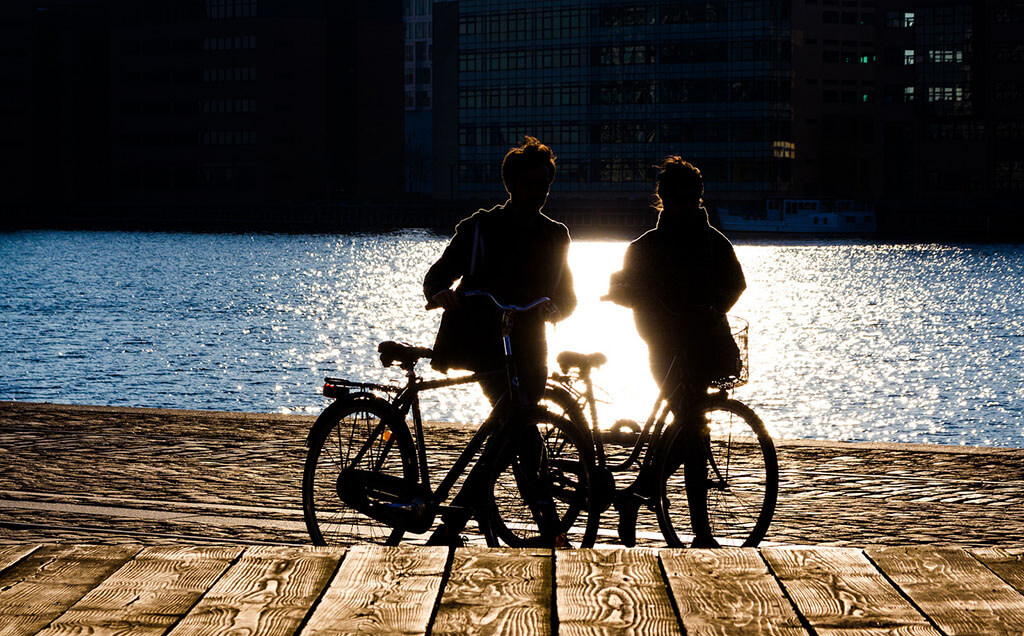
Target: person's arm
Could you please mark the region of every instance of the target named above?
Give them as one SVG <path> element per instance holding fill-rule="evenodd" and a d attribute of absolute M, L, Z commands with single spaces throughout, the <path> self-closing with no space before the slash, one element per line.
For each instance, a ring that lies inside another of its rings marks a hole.
<path fill-rule="evenodd" d="M 621 270 L 612 273 L 610 277 L 608 294 L 602 298 L 626 307 L 632 307 L 637 303 L 636 283 L 635 279 L 637 270 L 637 251 L 632 243 L 627 248 L 623 257 L 623 265 Z"/>
<path fill-rule="evenodd" d="M 567 236 L 565 241 L 561 248 L 561 253 L 558 263 L 559 271 L 556 275 L 555 287 L 552 294 L 552 300 L 556 310 L 551 317 L 552 322 L 557 322 L 569 317 L 577 306 L 577 298 L 575 294 L 573 277 L 568 262 L 569 240 Z"/>
<path fill-rule="evenodd" d="M 714 291 L 714 296 L 712 304 L 715 309 L 722 313 L 728 312 L 736 303 L 746 287 L 745 277 L 740 264 L 730 243 L 725 239 L 725 248 L 720 262 L 719 283 Z"/>
<path fill-rule="evenodd" d="M 456 228 L 456 232 L 440 257 L 428 270 L 425 276 L 423 286 L 424 294 L 428 302 L 428 307 L 435 306 L 441 306 L 447 309 L 455 293 L 444 294 L 451 291 L 451 285 L 467 273 L 476 223 L 460 222 Z"/>

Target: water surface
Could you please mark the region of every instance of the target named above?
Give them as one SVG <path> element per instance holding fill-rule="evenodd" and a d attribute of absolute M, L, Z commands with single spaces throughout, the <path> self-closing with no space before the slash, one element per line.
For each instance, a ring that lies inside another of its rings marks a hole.
<path fill-rule="evenodd" d="M 317 391 L 325 374 L 398 381 L 400 372 L 379 367 L 375 343 L 389 338 L 430 346 L 440 315 L 423 309 L 421 279 L 447 240 L 424 231 L 377 235 L 274 235 L 39 231 L 0 234 L 0 400 L 317 414 L 326 403 Z M 778 437 L 844 440 L 903 441 L 1024 447 L 1019 351 L 1024 343 L 1024 247 L 989 244 L 892 244 L 853 240 L 800 239 L 735 242 L 749 285 L 734 311 L 750 322 L 751 381 L 736 394 L 754 407 Z M 580 304 L 573 316 L 549 332 L 551 355 L 564 348 L 607 353 L 610 362 L 595 375 L 603 391 L 602 422 L 624 417 L 644 420 L 656 392 L 647 367 L 646 346 L 636 335 L 629 310 L 597 300 L 607 289 L 608 274 L 619 268 L 626 242 L 576 241 L 570 253 Z M 475 387 L 425 397 L 425 415 L 431 419 L 479 421 L 487 414 L 487 405 Z"/>

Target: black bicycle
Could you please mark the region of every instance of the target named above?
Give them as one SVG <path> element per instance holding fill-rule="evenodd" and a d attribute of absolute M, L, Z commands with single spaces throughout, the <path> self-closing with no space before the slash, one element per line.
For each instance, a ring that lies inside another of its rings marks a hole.
<path fill-rule="evenodd" d="M 425 381 L 416 371 L 417 362 L 432 355 L 431 349 L 392 342 L 381 343 L 378 348 L 383 366 L 398 366 L 405 372 L 406 384 L 397 386 L 326 377 L 323 394 L 334 400 L 314 423 L 307 438 L 308 451 L 303 476 L 303 509 L 307 529 L 314 544 L 322 545 L 359 539 L 396 545 L 406 533 L 427 533 L 438 515 L 454 508 L 445 504 L 453 487 L 475 457 L 480 456 L 462 488 L 472 487 L 468 509 L 455 510 L 475 518 L 488 546 L 586 546 L 594 544 L 600 516 L 590 508 L 590 470 L 594 460 L 589 433 L 570 420 L 521 401 L 517 371 L 512 360 L 510 335 L 515 314 L 534 309 L 549 299 L 543 298 L 523 306 L 505 305 L 486 292 L 469 292 L 465 295 L 489 298 L 501 312 L 505 367 L 491 372 Z M 419 402 L 420 392 L 480 381 L 483 377 L 501 373 L 508 379 L 509 391 L 456 459 L 436 488 L 432 486 L 430 466 Z M 412 430 L 406 420 L 411 413 Z M 476 476 L 481 483 L 469 484 Z"/>
<path fill-rule="evenodd" d="M 645 506 L 656 513 L 662 534 L 670 548 L 688 545 L 686 533 L 711 536 L 721 545 L 757 546 L 765 536 L 773 516 L 778 494 L 778 462 L 775 446 L 761 419 L 747 406 L 729 396 L 729 391 L 747 382 L 747 325 L 736 318 L 740 325 L 733 331 L 744 362 L 739 374 L 713 381 L 694 409 L 700 414 L 703 429 L 696 434 L 670 419 L 671 406 L 681 385 L 666 380 L 643 427 L 634 421 L 621 420 L 605 431 L 599 426 L 592 371 L 607 362 L 605 355 L 562 352 L 557 358 L 561 373 L 554 373 L 549 380 L 544 397 L 545 405 L 592 432 L 596 465 L 592 472 L 596 512 L 614 507 L 619 514 L 618 539 L 627 546 L 635 545 L 637 510 Z M 635 472 L 635 478 L 621 489 L 616 486 L 615 473 Z M 698 439 L 703 453 L 688 455 L 687 445 Z M 692 474 L 686 476 L 687 463 Z"/>

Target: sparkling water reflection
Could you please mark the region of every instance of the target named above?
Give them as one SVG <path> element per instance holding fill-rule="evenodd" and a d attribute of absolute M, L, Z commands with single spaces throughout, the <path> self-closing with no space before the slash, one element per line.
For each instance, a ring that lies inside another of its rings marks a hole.
<path fill-rule="evenodd" d="M 206 234 L 21 232 L 0 234 L 0 367 L 0 399 L 69 403 L 317 413 L 326 403 L 317 393 L 324 375 L 344 375 L 381 381 L 398 380 L 398 371 L 380 368 L 374 346 L 386 338 L 430 345 L 440 314 L 424 311 L 420 285 L 423 273 L 444 247 L 445 238 L 419 232 L 378 235 L 224 235 Z M 1024 246 L 879 244 L 850 240 L 794 240 L 736 243 L 750 286 L 734 311 L 751 322 L 751 383 L 737 391 L 781 437 L 923 442 L 1024 447 L 1024 424 L 1018 356 L 1024 334 Z M 602 421 L 645 418 L 654 394 L 643 343 L 636 335 L 630 311 L 597 300 L 606 289 L 608 274 L 620 266 L 625 242 L 577 242 L 570 253 L 580 304 L 574 316 L 550 331 L 551 354 L 566 348 L 605 351 L 610 362 L 595 375 L 608 401 L 600 406 Z M 477 388 L 437 391 L 423 403 L 427 418 L 479 422 L 488 409 Z"/>

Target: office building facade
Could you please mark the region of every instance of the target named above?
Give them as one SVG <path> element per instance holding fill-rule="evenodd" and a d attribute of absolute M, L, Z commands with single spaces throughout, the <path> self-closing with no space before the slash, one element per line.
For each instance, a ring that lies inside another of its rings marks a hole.
<path fill-rule="evenodd" d="M 444 40 L 434 35 L 434 111 L 449 93 L 458 117 L 435 113 L 435 144 L 441 143 L 437 122 L 449 121 L 445 134 L 458 134 L 457 151 L 440 156 L 434 171 L 452 170 L 446 192 L 469 197 L 500 195 L 499 163 L 505 151 L 529 133 L 552 145 L 560 159 L 554 193 L 562 198 L 639 201 L 652 187 L 654 163 L 667 154 L 682 154 L 704 170 L 709 194 L 719 204 L 756 210 L 770 197 L 854 199 L 878 206 L 885 219 L 918 223 L 916 214 L 939 208 L 967 211 L 983 206 L 1010 211 L 1021 204 L 1021 130 L 1024 23 L 1024 3 L 1014 0 L 984 3 L 950 0 L 742 0 L 696 1 L 544 0 L 466 0 L 435 4 L 434 31 L 450 33 Z M 436 66 L 439 55 L 451 60 L 448 68 Z"/>
<path fill-rule="evenodd" d="M 528 133 L 553 146 L 559 158 L 559 174 L 553 190 L 579 196 L 636 195 L 650 192 L 654 162 L 668 154 L 683 154 L 704 170 L 709 188 L 751 198 L 789 191 L 792 169 L 790 11 L 779 2 L 649 2 L 641 4 L 607 0 L 566 2 L 523 0 L 501 3 L 479 0 L 459 2 L 458 28 L 459 192 L 478 196 L 501 188 L 497 164 L 504 152 Z"/>
<path fill-rule="evenodd" d="M 34 78 L 36 63 L 33 30 L 34 3 L 29 0 L 11 0 L 0 5 L 0 88 L 0 148 L 4 149 L 0 154 L 0 183 L 5 197 L 11 204 L 22 205 L 30 199 L 33 156 L 33 135 L 35 102 L 34 95 Z"/>
<path fill-rule="evenodd" d="M 7 121 L 29 121 L 5 147 L 2 161 L 25 171 L 26 198 L 36 204 L 115 206 L 162 205 L 172 210 L 185 204 L 226 206 L 301 203 L 360 203 L 391 199 L 403 190 L 402 5 L 398 0 L 352 3 L 297 0 L 40 0 L 5 4 L 0 14 L 0 32 L 11 32 L 0 54 L 0 70 L 10 61 L 11 72 L 0 71 L 19 92 L 6 93 L 2 107 Z M 29 148 L 33 161 L 19 163 L 19 149 Z"/>
<path fill-rule="evenodd" d="M 186 2 L 119 0 L 110 43 L 117 62 L 112 69 L 115 198 L 129 200 L 161 191 L 181 200 L 324 201 L 373 200 L 401 188 L 402 116 L 400 83 L 380 81 L 382 77 L 398 77 L 401 70 L 401 15 L 398 1 L 371 3 L 326 3 L 303 0 L 210 0 Z"/>
<path fill-rule="evenodd" d="M 433 0 L 404 0 L 404 17 L 405 35 L 404 60 L 405 151 L 406 189 L 408 193 L 427 194 L 433 192 L 433 164 L 432 160 L 433 144 L 432 108 L 433 104 L 432 28 Z"/>

